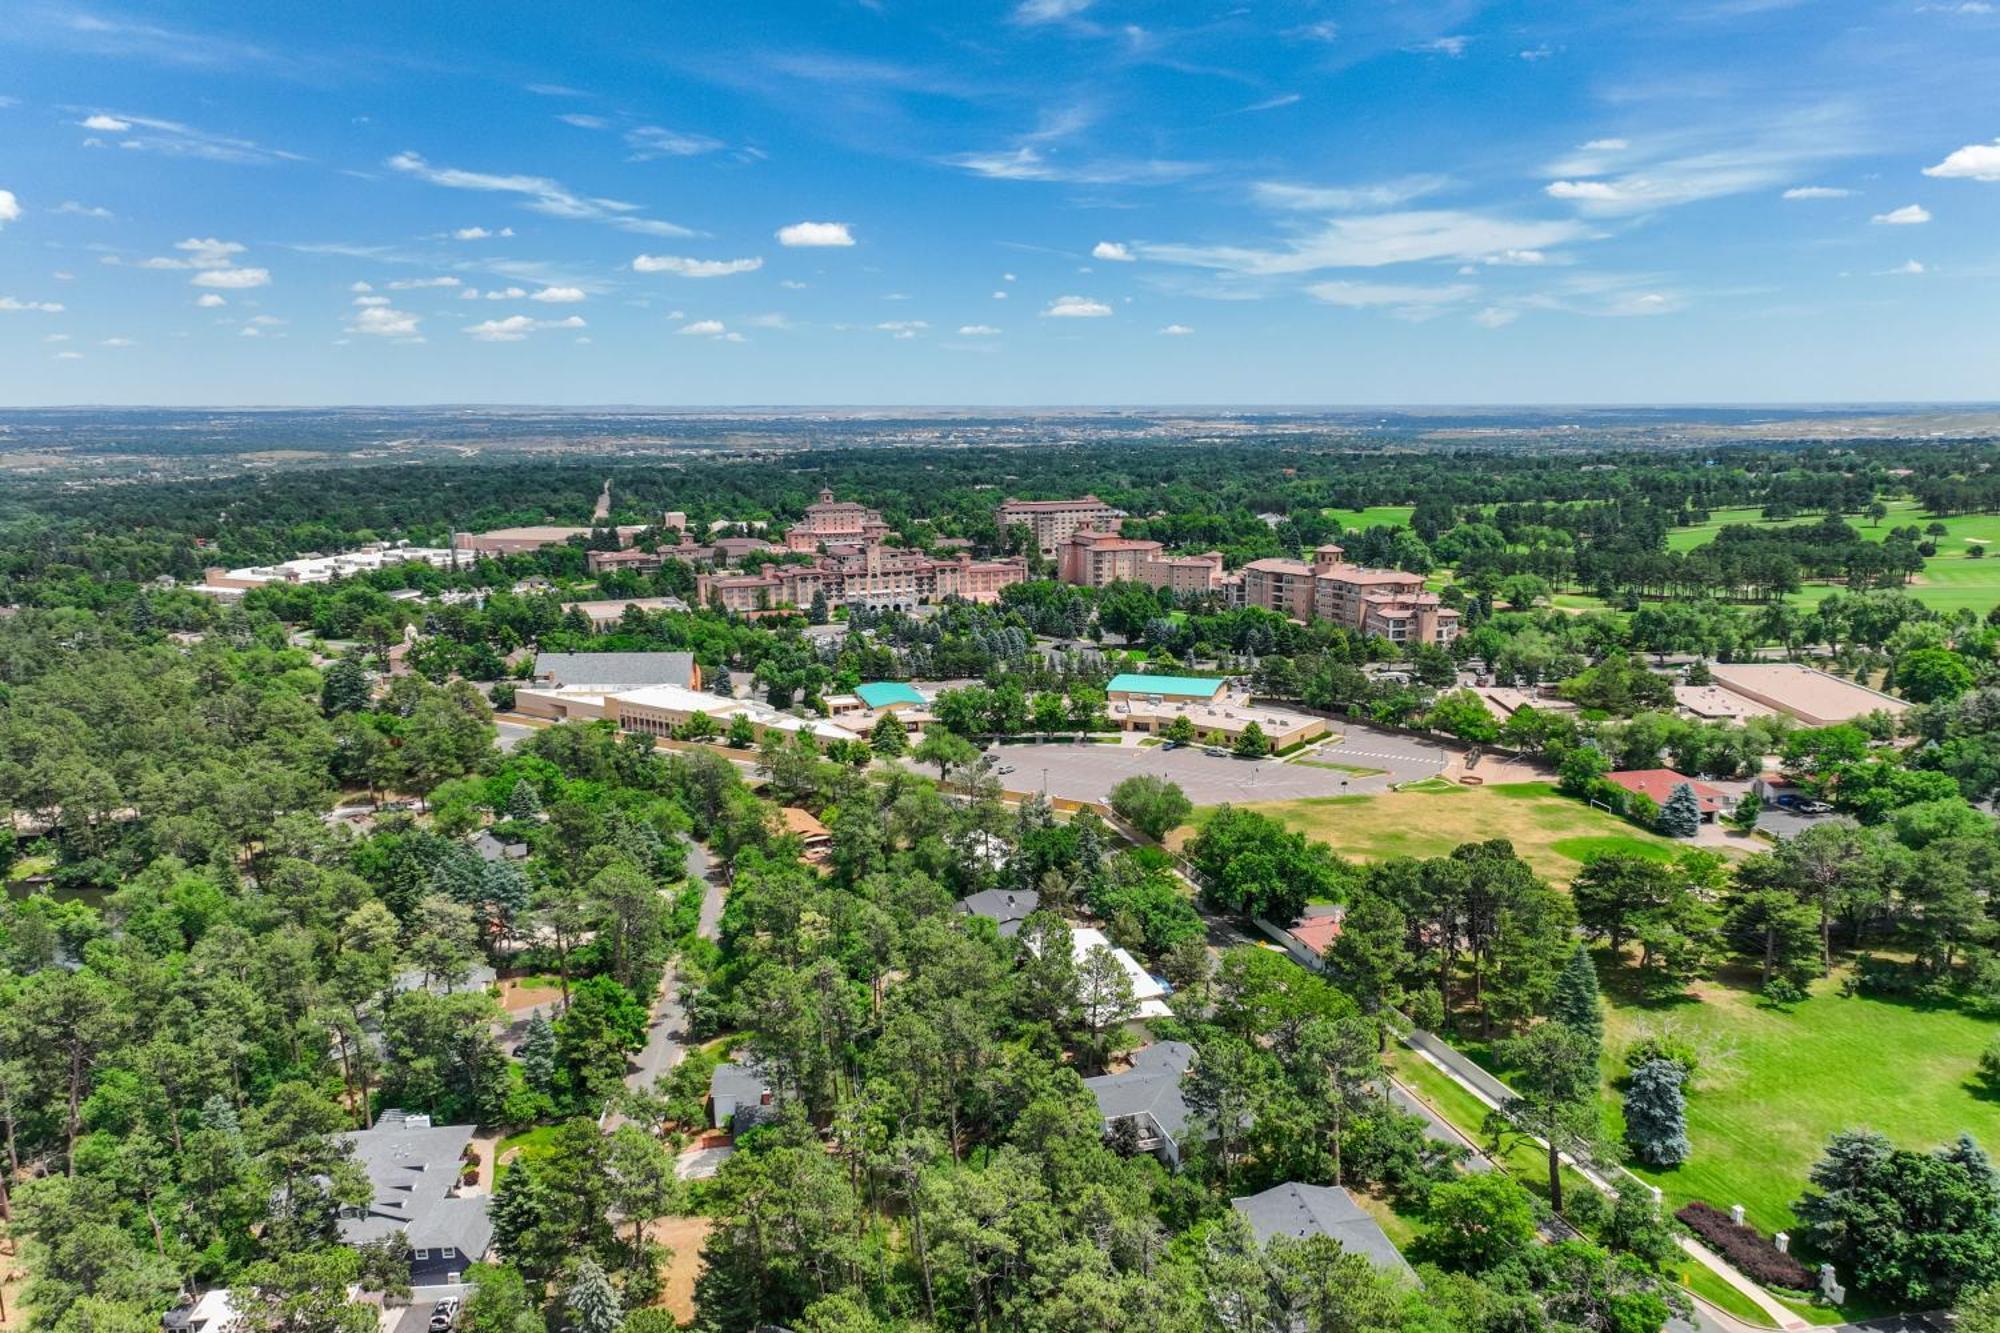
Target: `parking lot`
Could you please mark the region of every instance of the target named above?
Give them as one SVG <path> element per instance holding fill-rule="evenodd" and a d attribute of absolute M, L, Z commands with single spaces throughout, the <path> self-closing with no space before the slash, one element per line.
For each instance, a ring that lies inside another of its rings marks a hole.
<path fill-rule="evenodd" d="M 1449 753 L 1435 743 L 1350 726 L 1338 742 L 1315 747 L 1288 760 L 1248 760 L 1207 754 L 1201 746 L 1177 747 L 1094 744 L 1010 744 L 987 749 L 997 766 L 1013 768 L 1000 779 L 1009 790 L 1038 791 L 1075 800 L 1103 801 L 1118 782 L 1137 774 L 1152 774 L 1176 782 L 1197 806 L 1382 792 L 1395 784 L 1435 775 L 1444 767 Z M 1321 764 L 1380 770 L 1376 775 L 1362 776 Z"/>

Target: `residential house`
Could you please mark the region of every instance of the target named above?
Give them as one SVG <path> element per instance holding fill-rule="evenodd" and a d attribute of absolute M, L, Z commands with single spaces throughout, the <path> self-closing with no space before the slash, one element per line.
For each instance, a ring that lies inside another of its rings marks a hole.
<path fill-rule="evenodd" d="M 385 1109 L 371 1129 L 343 1134 L 374 1187 L 374 1200 L 364 1209 L 344 1209 L 337 1224 L 342 1242 L 357 1246 L 400 1232 L 411 1248 L 411 1284 L 421 1286 L 459 1282 L 467 1266 L 486 1257 L 492 1234 L 487 1197 L 475 1192 L 461 1193 L 460 1180 L 474 1125 L 433 1126 L 429 1116 Z"/>
<path fill-rule="evenodd" d="M 739 1112 L 772 1105 L 772 1094 L 761 1073 L 754 1065 L 725 1061 L 717 1065 L 711 1073 L 709 1097 L 712 1126 L 720 1129 L 749 1128 L 748 1122 L 738 1126 Z"/>
<path fill-rule="evenodd" d="M 1262 1245 L 1281 1235 L 1301 1240 L 1324 1235 L 1338 1242 L 1344 1252 L 1363 1255 L 1378 1268 L 1415 1283 L 1417 1275 L 1374 1218 L 1363 1209 L 1345 1188 L 1292 1182 L 1275 1186 L 1258 1194 L 1232 1198 L 1231 1207 L 1246 1219 L 1256 1240 Z"/>
<path fill-rule="evenodd" d="M 1713 822 L 1728 799 L 1726 793 L 1706 783 L 1686 777 L 1670 769 L 1615 770 L 1604 775 L 1609 781 L 1630 792 L 1646 796 L 1659 806 L 1664 806 L 1675 788 L 1684 783 L 1691 787 L 1700 804 L 1702 822 Z"/>
<path fill-rule="evenodd" d="M 1128 1070 L 1083 1080 L 1098 1103 L 1107 1136 L 1115 1133 L 1122 1122 L 1129 1122 L 1139 1149 L 1157 1155 L 1171 1167 L 1178 1168 L 1190 1128 L 1190 1114 L 1181 1085 L 1194 1060 L 1194 1048 L 1186 1042 L 1159 1042 L 1135 1052 Z"/>
<path fill-rule="evenodd" d="M 1039 908 L 1039 894 L 1031 890 L 1008 890 L 992 889 L 959 899 L 955 905 L 958 911 L 967 915 L 983 917 L 995 921 L 1001 937 L 1010 938 L 1018 934 L 1023 922 Z"/>

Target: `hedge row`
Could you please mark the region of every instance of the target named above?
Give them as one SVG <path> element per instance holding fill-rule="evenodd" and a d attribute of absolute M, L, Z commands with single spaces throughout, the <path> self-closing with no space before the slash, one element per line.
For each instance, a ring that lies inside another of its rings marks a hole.
<path fill-rule="evenodd" d="M 1802 1264 L 1752 1228 L 1735 1223 L 1729 1214 L 1703 1202 L 1693 1202 L 1677 1210 L 1676 1217 L 1743 1273 L 1761 1284 L 1801 1291 L 1812 1290 L 1812 1276 Z"/>

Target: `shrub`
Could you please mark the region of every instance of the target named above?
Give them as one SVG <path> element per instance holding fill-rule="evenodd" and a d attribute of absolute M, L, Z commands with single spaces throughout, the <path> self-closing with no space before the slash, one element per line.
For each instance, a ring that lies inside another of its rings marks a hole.
<path fill-rule="evenodd" d="M 1625 1062 L 1628 1067 L 1635 1070 L 1655 1059 L 1663 1059 L 1680 1066 L 1686 1079 L 1692 1080 L 1700 1066 L 1700 1057 L 1692 1041 L 1684 1035 L 1673 1032 L 1660 1032 L 1640 1038 L 1626 1051 Z"/>
<path fill-rule="evenodd" d="M 1727 1213 L 1698 1200 L 1678 1210 L 1674 1216 L 1731 1263 L 1755 1281 L 1768 1285 L 1803 1291 L 1812 1289 L 1812 1275 L 1798 1260 L 1776 1248 L 1775 1244 L 1750 1227 L 1736 1224 Z"/>

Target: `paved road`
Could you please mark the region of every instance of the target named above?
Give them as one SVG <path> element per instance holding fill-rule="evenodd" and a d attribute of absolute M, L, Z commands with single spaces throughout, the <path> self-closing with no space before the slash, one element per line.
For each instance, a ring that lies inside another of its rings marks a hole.
<path fill-rule="evenodd" d="M 536 728 L 513 722 L 501 720 L 495 723 L 497 733 L 496 742 L 497 748 L 504 753 L 511 751 L 536 730 Z"/>
<path fill-rule="evenodd" d="M 631 1059 L 625 1081 L 628 1088 L 645 1091 L 682 1059 L 686 1034 L 686 1018 L 678 999 L 677 977 L 670 964 L 662 976 L 645 1045 Z M 722 872 L 704 846 L 690 841 L 687 860 L 687 875 L 702 881 L 705 886 L 696 929 L 703 938 L 716 939 L 725 893 Z M 604 1120 L 607 1131 L 625 1122 L 615 1111 Z"/>

